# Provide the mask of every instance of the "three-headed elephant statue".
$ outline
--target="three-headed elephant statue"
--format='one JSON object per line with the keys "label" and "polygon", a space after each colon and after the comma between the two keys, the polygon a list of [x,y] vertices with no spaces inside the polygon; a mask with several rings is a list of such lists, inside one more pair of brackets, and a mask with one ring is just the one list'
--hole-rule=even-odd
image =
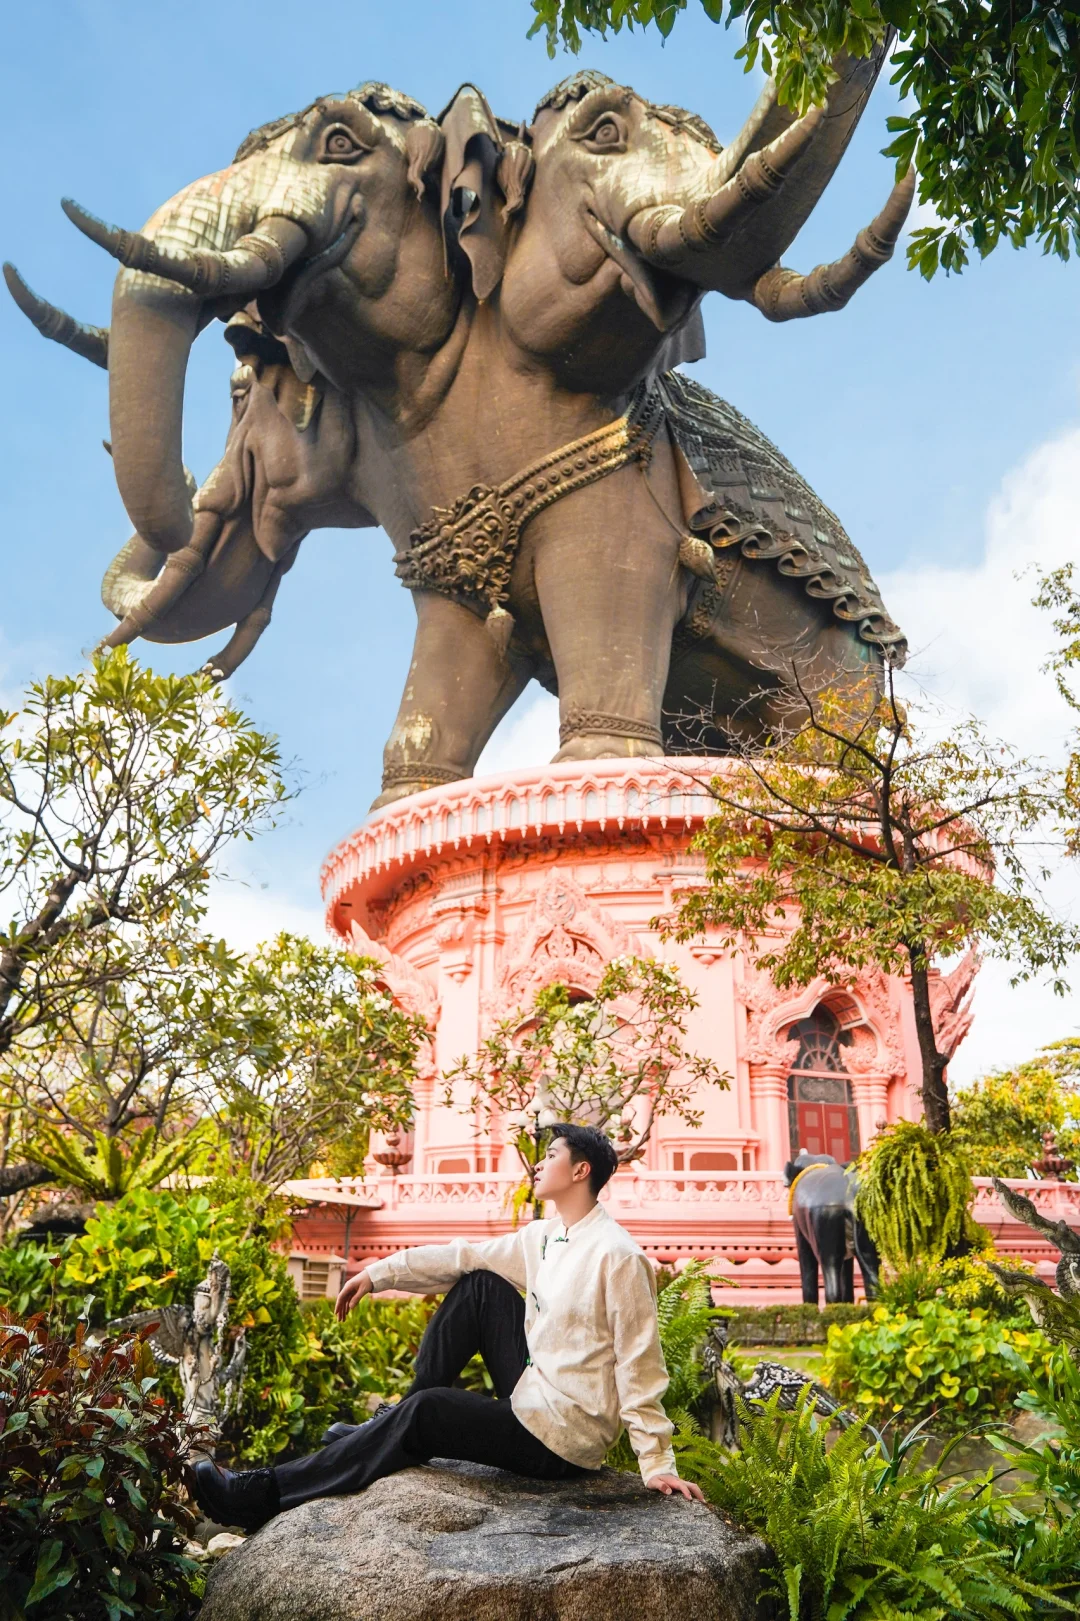
{"label": "three-headed elephant statue", "polygon": [[876,1248],[855,1209],[856,1181],[854,1173],[830,1155],[812,1155],[803,1151],[785,1167],[785,1180],[789,1188],[789,1208],[795,1229],[803,1302],[817,1304],[819,1299],[819,1270],[824,1283],[826,1304],[854,1301],[854,1262],[858,1261],[867,1298],[872,1300],[877,1293],[880,1261]]}
{"label": "three-headed elephant statue", "polygon": [[[497,119],[477,89],[464,85],[437,120],[407,96],[376,83],[327,98],[251,133],[229,167],[184,189],[135,234],[102,224],[73,203],[63,205],[80,229],[120,260],[110,331],[82,326],[34,295],[9,266],[8,286],[39,329],[109,369],[111,446],[119,489],[136,532],[106,573],[103,597],[120,622],[107,641],[185,641],[237,626],[230,644],[208,666],[227,676],[254,644],[304,536],[318,526],[383,527],[417,610],[416,643],[377,804],[469,774],[498,721],[534,677],[560,698],[561,759],[723,750],[772,727],[806,688],[873,683],[882,659],[902,657],[903,639],[843,527],[763,433],[677,368],[703,355],[702,296],[711,289],[780,321],[837,310],[892,252],[913,195],[909,174],[845,257],[802,276],[779,263],[839,163],[881,66],[882,52],[840,63],[825,105],[795,119],[768,86],[737,138],[724,148],[701,119],[590,72],[575,73],[542,100],[529,126]],[[233,424],[221,464],[196,491],[180,460],[184,379],[191,342],[216,317],[237,353]]]}

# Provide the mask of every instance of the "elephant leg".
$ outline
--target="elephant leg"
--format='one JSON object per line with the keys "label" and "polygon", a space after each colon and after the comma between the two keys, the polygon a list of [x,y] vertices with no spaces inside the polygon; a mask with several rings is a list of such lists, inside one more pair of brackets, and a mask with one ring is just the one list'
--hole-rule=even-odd
{"label": "elephant leg", "polygon": [[847,1214],[842,1206],[831,1206],[815,1210],[815,1233],[824,1286],[826,1305],[844,1301],[844,1270],[847,1252],[847,1239],[846,1234]]}
{"label": "elephant leg", "polygon": [[836,619],[830,604],[809,596],[802,582],[782,576],[772,562],[720,557],[721,586],[695,589],[686,617],[678,626],[663,707],[669,752],[730,751],[732,745],[749,744],[779,726],[800,724],[807,711],[800,693],[851,687],[853,705],[862,707],[875,701],[879,688],[878,655],[849,625]]}
{"label": "elephant leg", "polygon": [[670,457],[656,456],[647,486],[643,472],[632,466],[564,499],[534,520],[529,529],[533,580],[557,678],[560,701],[560,746],[555,761],[662,754],[661,707],[668,669],[672,632],[686,592],[678,558],[680,532],[664,511],[677,511],[677,490],[665,493]]}
{"label": "elephant leg", "polygon": [[863,1223],[856,1218],[854,1230],[854,1240],[855,1256],[858,1261],[863,1280],[864,1290],[868,1300],[874,1300],[878,1295],[880,1262],[876,1249]]}
{"label": "elephant leg", "polygon": [[842,1263],[841,1274],[841,1300],[846,1303],[854,1303],[854,1259],[848,1258]]}
{"label": "elephant leg", "polygon": [[470,776],[481,752],[498,723],[524,689],[533,673],[531,661],[500,653],[481,619],[459,604],[430,592],[415,592],[414,597],[418,619],[413,655],[398,715],[384,752],[383,791],[371,807],[375,810],[417,791]]}
{"label": "elephant leg", "polygon": [[796,1238],[803,1303],[818,1304],[819,1296],[819,1276],[818,1259],[811,1245],[801,1232],[796,1231]]}

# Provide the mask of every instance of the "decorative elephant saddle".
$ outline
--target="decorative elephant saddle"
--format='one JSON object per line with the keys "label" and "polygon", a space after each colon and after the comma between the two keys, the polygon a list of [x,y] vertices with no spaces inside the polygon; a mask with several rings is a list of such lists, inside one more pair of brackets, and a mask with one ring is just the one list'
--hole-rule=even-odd
{"label": "decorative elephant saddle", "polygon": [[771,441],[734,407],[679,371],[668,371],[653,384],[663,403],[666,423],[706,500],[695,510],[684,492],[685,521],[692,532],[704,536],[716,550],[737,546],[746,559],[774,562],[781,573],[802,580],[809,595],[831,601],[835,616],[856,626],[861,639],[878,647],[893,663],[902,664],[907,651],[905,636],[889,614],[865,563],[841,524]]}
{"label": "decorative elephant saddle", "polygon": [[408,588],[444,594],[482,614],[497,644],[505,651],[515,624],[505,605],[514,560],[527,522],[557,500],[633,462],[646,470],[657,433],[666,426],[683,462],[683,519],[689,529],[679,556],[688,568],[707,579],[716,579],[715,552],[737,546],[747,560],[775,562],[781,573],[802,580],[809,595],[831,601],[834,615],[856,626],[859,635],[896,663],[902,662],[907,646],[902,632],[887,613],[878,588],[837,518],[819,499],[777,448],[731,405],[676,370],[638,384],[626,414],[593,433],[553,451],[499,486],[476,485],[448,507],[438,507],[395,557],[397,573]]}

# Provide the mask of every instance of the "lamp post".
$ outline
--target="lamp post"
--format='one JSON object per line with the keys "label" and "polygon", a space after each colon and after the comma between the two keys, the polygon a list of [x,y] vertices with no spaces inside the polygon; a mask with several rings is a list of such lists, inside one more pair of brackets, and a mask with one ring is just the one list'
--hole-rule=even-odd
{"label": "lamp post", "polygon": [[[530,1185],[534,1186],[540,1155],[543,1134],[559,1122],[559,1116],[547,1103],[541,1095],[536,1094],[521,1109],[508,1115],[507,1122],[511,1127],[529,1133],[533,1142],[533,1159],[529,1167]],[[540,1203],[533,1194],[531,1198],[533,1219],[540,1219]]]}

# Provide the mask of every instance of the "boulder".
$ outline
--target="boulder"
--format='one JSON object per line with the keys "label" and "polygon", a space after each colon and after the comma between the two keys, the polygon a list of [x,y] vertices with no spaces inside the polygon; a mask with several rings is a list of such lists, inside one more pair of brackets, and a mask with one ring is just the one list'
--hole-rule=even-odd
{"label": "boulder", "polygon": [[317,1500],[280,1515],[214,1567],[208,1583],[200,1621],[627,1621],[749,1621],[753,1619],[765,1546],[705,1505],[647,1491],[636,1477],[608,1470],[569,1482],[538,1482],[476,1465],[437,1461],[378,1481],[358,1496]]}

